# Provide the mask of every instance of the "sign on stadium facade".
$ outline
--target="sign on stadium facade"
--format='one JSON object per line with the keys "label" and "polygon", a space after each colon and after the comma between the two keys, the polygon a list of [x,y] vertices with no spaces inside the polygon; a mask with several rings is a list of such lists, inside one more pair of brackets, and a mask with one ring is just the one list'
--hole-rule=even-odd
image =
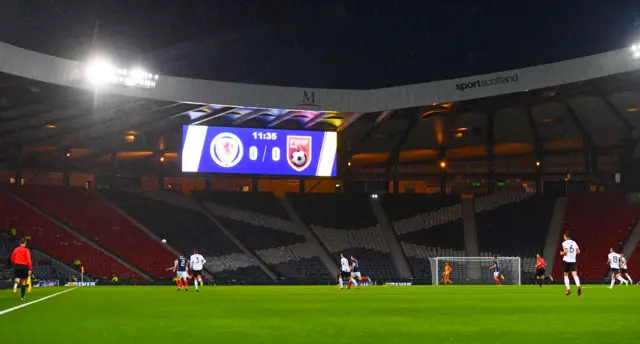
{"label": "sign on stadium facade", "polygon": [[[365,90],[321,89],[259,85],[190,79],[170,76],[160,76],[161,83],[155,88],[144,88],[125,87],[117,84],[106,86],[102,91],[128,96],[167,101],[277,109],[329,111],[363,113],[423,106],[428,104],[453,102],[532,90],[593,79],[637,70],[640,66],[640,59],[635,59],[627,48],[555,63],[489,74],[404,86]],[[0,72],[64,86],[93,90],[95,86],[84,79],[88,64],[38,53],[0,42]]]}

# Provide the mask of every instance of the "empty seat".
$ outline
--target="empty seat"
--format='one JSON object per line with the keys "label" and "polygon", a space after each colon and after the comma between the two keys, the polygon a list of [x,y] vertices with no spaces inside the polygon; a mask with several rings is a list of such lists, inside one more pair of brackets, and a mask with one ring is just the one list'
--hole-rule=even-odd
{"label": "empty seat", "polygon": [[494,208],[476,213],[476,225],[479,247],[481,252],[492,252],[504,256],[510,256],[533,257],[543,249],[544,242],[548,231],[555,202],[555,198],[549,197],[532,197],[523,199],[518,202],[500,205]]}
{"label": "empty seat", "polygon": [[[640,206],[633,206],[627,205],[625,194],[586,193],[570,195],[567,201],[563,227],[563,231],[570,231],[573,240],[577,242],[581,249],[581,253],[578,257],[578,270],[584,281],[601,281],[608,271],[608,267],[605,263],[611,247],[619,250],[628,237],[634,224],[640,217]],[[555,278],[562,276],[562,258],[557,258],[553,269]],[[563,239],[559,237],[558,244],[558,250]]]}
{"label": "empty seat", "polygon": [[261,214],[278,217],[279,218],[288,220],[289,218],[285,210],[281,207],[280,203],[272,193],[229,192],[195,191],[191,194],[201,200],[232,207],[242,210],[250,211]]}
{"label": "empty seat", "polygon": [[59,226],[44,216],[35,211],[3,192],[0,196],[0,221],[6,223],[10,220],[17,229],[20,236],[31,236],[30,245],[39,249],[56,258],[67,265],[73,264],[74,260],[80,260],[85,268],[87,274],[96,277],[108,277],[115,273],[122,278],[131,278],[142,279],[142,277],[113,258],[85,242],[79,237]]}
{"label": "empty seat", "polygon": [[421,213],[431,213],[443,208],[455,205],[460,203],[460,198],[456,195],[450,195],[444,196],[436,195],[414,194],[402,194],[400,195],[382,195],[380,198],[383,206],[388,216],[389,221],[393,222],[408,218]]}
{"label": "empty seat", "polygon": [[35,187],[31,186],[18,189],[18,194],[60,221],[67,224],[87,238],[107,250],[126,260],[133,265],[155,277],[164,277],[169,276],[171,272],[166,271],[167,264],[176,256],[159,242],[151,237],[124,217],[114,209],[89,192],[83,189],[72,189],[52,187]]}

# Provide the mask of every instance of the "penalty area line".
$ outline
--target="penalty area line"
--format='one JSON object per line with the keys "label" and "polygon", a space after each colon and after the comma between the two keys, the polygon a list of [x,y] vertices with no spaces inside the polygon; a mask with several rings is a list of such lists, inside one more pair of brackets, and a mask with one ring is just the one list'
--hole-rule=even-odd
{"label": "penalty area line", "polygon": [[0,316],[11,312],[28,306],[45,300],[65,293],[74,290],[78,288],[76,287],[69,289],[50,295],[41,298],[36,300],[32,301],[4,310],[0,311]]}

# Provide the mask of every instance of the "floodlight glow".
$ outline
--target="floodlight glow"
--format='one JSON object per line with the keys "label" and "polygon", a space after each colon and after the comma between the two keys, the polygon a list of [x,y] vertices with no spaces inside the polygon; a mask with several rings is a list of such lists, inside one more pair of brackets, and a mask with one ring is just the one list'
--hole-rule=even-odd
{"label": "floodlight glow", "polygon": [[635,59],[640,59],[640,44],[633,44],[630,48],[630,49],[632,53],[632,57]]}
{"label": "floodlight glow", "polygon": [[123,85],[132,87],[151,88],[155,88],[159,77],[157,74],[150,73],[143,69],[138,67],[130,69],[123,68],[119,68],[112,64],[102,59],[97,59],[88,64],[86,72],[86,77],[89,82],[96,86],[111,84]]}
{"label": "floodlight glow", "polygon": [[88,64],[86,74],[87,80],[93,84],[97,86],[109,83],[114,83],[117,79],[117,75],[118,69],[111,64],[103,60],[95,60]]}
{"label": "floodlight glow", "polygon": [[120,83],[130,86],[148,88],[154,88],[156,85],[156,80],[158,80],[158,76],[148,72],[141,68],[135,68],[125,74]]}

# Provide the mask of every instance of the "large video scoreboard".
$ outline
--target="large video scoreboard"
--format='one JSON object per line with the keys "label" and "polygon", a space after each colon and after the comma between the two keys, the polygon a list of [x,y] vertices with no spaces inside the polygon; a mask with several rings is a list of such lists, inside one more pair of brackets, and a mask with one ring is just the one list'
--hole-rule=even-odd
{"label": "large video scoreboard", "polygon": [[337,163],[336,155],[337,147],[337,132],[332,132],[224,127],[217,127],[190,125],[184,125],[183,130],[182,155],[182,172],[200,172],[242,174],[336,177]]}

